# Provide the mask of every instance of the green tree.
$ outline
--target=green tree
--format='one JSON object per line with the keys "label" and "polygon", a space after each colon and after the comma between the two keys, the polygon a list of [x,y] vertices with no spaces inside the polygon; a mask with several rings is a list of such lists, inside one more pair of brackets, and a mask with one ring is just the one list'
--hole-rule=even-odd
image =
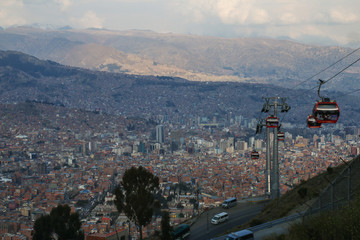
{"label": "green tree", "polygon": [[159,178],[155,176],[150,172],[141,166],[137,167],[139,168],[133,167],[125,171],[124,175],[120,184],[120,186],[115,187],[115,204],[119,213],[124,212],[127,217],[136,224],[139,229],[140,239],[142,239],[142,228],[150,223],[154,210],[155,197],[156,193],[159,189]]}
{"label": "green tree", "polygon": [[172,239],[172,236],[173,228],[170,224],[170,216],[168,211],[164,211],[162,212],[161,227],[161,240],[168,240]]}
{"label": "green tree", "polygon": [[60,205],[50,211],[50,215],[45,215],[37,219],[34,224],[33,240],[48,240],[53,239],[53,235],[56,234],[59,240],[66,240],[70,239],[75,240],[84,240],[84,235],[81,229],[81,224],[78,213],[71,213],[71,208],[67,205]]}
{"label": "green tree", "polygon": [[33,239],[36,240],[49,240],[53,239],[51,237],[53,230],[52,226],[51,225],[51,220],[50,215],[46,215],[42,216],[35,221],[34,226]]}

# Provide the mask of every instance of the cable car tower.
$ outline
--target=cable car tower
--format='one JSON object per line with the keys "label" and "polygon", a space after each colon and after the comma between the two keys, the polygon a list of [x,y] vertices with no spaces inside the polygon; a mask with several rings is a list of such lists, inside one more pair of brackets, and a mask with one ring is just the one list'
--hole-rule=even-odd
{"label": "cable car tower", "polygon": [[[265,102],[261,111],[267,113],[273,108],[273,114],[268,116],[265,123],[259,122],[256,133],[260,133],[263,126],[265,126],[267,130],[266,139],[267,137],[266,144],[266,188],[265,195],[273,199],[280,198],[279,170],[278,157],[278,141],[284,141],[284,132],[278,132],[279,128],[280,130],[279,120],[277,116],[278,112],[278,108],[281,107],[281,112],[287,112],[290,110],[290,106],[286,102],[286,98],[274,97],[264,98]],[[271,160],[270,139],[270,130],[272,130],[274,134],[273,145],[273,157]]]}

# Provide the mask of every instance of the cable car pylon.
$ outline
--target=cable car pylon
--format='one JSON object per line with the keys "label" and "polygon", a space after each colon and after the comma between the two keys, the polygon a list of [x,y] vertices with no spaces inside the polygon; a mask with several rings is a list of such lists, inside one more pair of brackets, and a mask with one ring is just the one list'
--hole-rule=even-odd
{"label": "cable car pylon", "polygon": [[[280,136],[278,136],[279,122],[277,115],[278,111],[278,107],[281,107],[281,111],[282,113],[290,111],[290,106],[286,102],[286,98],[274,97],[264,98],[265,102],[261,111],[267,113],[273,108],[274,113],[266,118],[266,123],[260,122],[257,127],[256,133],[260,133],[263,126],[266,126],[267,130],[266,139],[267,137],[266,144],[266,185],[265,196],[275,199],[280,198],[279,168],[278,159],[278,140],[282,141],[284,138],[284,133],[280,132]],[[270,130],[272,130],[274,134],[273,145],[273,159],[271,159],[271,155],[270,146]],[[273,164],[271,166],[271,160]]]}
{"label": "cable car pylon", "polygon": [[[265,196],[266,198],[270,198],[271,196],[271,160],[270,141],[270,129],[271,128],[267,127],[266,119],[259,119],[259,121],[256,128],[256,134],[261,134],[262,132],[262,128],[265,127],[266,127],[266,160],[265,179]],[[263,111],[264,109],[263,107],[262,113],[263,112],[268,112],[270,109],[270,105],[269,105],[267,106],[266,107],[266,111]],[[266,104],[270,102],[268,100]]]}

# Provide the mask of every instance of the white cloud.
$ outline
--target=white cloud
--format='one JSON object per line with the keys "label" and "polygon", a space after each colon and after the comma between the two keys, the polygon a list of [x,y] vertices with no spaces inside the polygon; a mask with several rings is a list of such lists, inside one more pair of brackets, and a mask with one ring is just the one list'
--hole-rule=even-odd
{"label": "white cloud", "polygon": [[324,39],[331,39],[340,43],[345,43],[347,39],[352,39],[359,34],[359,27],[353,27],[360,24],[360,15],[354,11],[360,9],[360,1],[356,0],[318,0],[316,1],[310,0],[209,0],[179,0],[177,3],[177,9],[181,9],[183,14],[189,19],[193,19],[198,25],[205,26],[211,34],[216,34],[216,27],[219,33],[228,36],[237,36],[235,35],[250,36],[279,37],[288,37],[296,39],[311,39],[315,38]]}
{"label": "white cloud", "polygon": [[55,2],[55,3],[59,4],[62,11],[65,11],[67,9],[73,4],[71,0],[54,0]]}
{"label": "white cloud", "polygon": [[166,32],[200,34],[233,37],[239,36],[286,37],[297,39],[311,39],[316,38],[331,39],[340,43],[355,42],[360,34],[360,16],[356,10],[360,9],[360,0],[354,0],[237,0],[0,0],[0,25],[4,27],[15,25],[39,23],[59,26],[71,25],[76,28],[103,27],[116,30],[121,30],[133,28],[140,29],[148,29],[156,31]]}
{"label": "white cloud", "polygon": [[357,22],[360,20],[359,15],[350,10],[338,9],[338,8],[336,9],[332,9],[329,14],[330,14],[332,20],[336,23],[344,23],[344,24],[348,23],[352,23]]}
{"label": "white cloud", "polygon": [[265,23],[269,22],[269,16],[268,12],[264,9],[257,8],[259,9],[254,9],[251,13],[251,15],[250,22],[256,24],[267,24]]}
{"label": "white cloud", "polygon": [[22,1],[20,0],[1,0],[0,3],[0,22],[1,26],[6,27],[13,25],[21,24],[25,24],[26,20],[23,16],[24,10],[24,6]]}
{"label": "white cloud", "polygon": [[217,4],[216,9],[218,17],[223,21],[221,22],[228,24],[232,24],[237,23],[244,24],[249,15],[250,5],[248,4],[244,4],[244,5],[240,7],[239,1],[235,0],[221,0],[217,2]]}
{"label": "white cloud", "polygon": [[289,12],[288,12],[281,14],[279,17],[280,23],[289,24],[295,24],[299,22],[298,16],[296,14]]}
{"label": "white cloud", "polygon": [[267,11],[261,7],[257,6],[252,2],[245,0],[220,0],[217,2],[217,6],[216,10],[219,17],[224,23],[233,24],[263,24],[269,21],[269,16]]}
{"label": "white cloud", "polygon": [[87,11],[83,16],[81,19],[77,20],[73,19],[73,21],[77,23],[77,25],[79,25],[84,28],[103,28],[103,22],[104,20],[98,17],[95,12],[91,11]]}
{"label": "white cloud", "polygon": [[[225,24],[245,24],[243,25],[254,24],[297,24],[306,23],[314,21],[328,23],[331,21],[337,23],[351,23],[359,20],[358,14],[352,9],[359,9],[360,2],[354,7],[354,0],[337,1],[333,0],[317,0],[319,1],[307,0],[298,1],[290,0],[275,0],[271,1],[265,0],[211,0],[207,1],[201,0],[184,0],[177,2],[177,6],[183,10],[188,15],[192,15],[198,20],[207,21],[208,17],[215,17],[219,19]],[[342,6],[351,6],[346,11]]]}

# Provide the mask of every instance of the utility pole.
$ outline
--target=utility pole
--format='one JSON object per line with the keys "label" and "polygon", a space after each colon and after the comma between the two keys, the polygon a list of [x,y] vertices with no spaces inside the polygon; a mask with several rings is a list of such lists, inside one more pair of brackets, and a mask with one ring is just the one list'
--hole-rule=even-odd
{"label": "utility pole", "polygon": [[[286,98],[275,97],[263,98],[266,101],[263,107],[262,112],[269,112],[272,107],[275,114],[269,116],[266,120],[267,136],[267,143],[266,150],[267,148],[266,159],[266,195],[270,196],[272,199],[276,199],[280,197],[279,167],[278,156],[278,132],[279,122],[277,116],[278,111],[278,107],[281,107],[281,112],[286,112],[291,109],[286,102]],[[270,138],[270,128],[272,128],[274,136],[273,143],[273,153],[272,166],[271,163]]]}

